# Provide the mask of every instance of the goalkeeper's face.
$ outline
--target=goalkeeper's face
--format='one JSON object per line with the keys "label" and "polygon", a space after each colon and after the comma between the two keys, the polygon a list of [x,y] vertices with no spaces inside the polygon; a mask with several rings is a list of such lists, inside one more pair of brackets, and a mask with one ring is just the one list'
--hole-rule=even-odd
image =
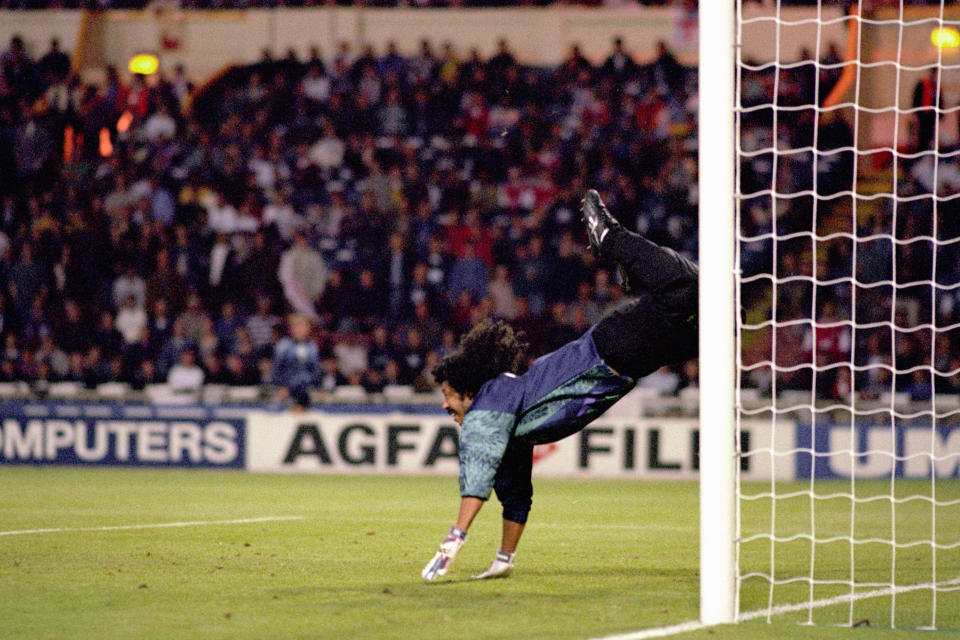
{"label": "goalkeeper's face", "polygon": [[463,418],[471,403],[474,398],[456,391],[450,386],[448,382],[444,381],[440,387],[444,396],[443,409],[451,416],[458,425],[462,424]]}

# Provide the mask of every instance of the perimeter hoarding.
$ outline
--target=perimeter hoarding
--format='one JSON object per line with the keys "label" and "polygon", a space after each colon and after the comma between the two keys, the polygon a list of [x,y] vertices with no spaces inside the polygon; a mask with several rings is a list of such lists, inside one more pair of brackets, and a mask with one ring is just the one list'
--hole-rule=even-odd
{"label": "perimeter hoarding", "polygon": [[[117,403],[31,402],[0,402],[0,464],[56,464],[164,467],[239,468],[268,472],[458,474],[459,427],[436,407],[336,405],[304,414],[237,406],[161,406]],[[857,420],[856,424],[822,420],[814,424],[787,420],[753,419],[741,421],[742,481],[805,480],[815,471],[817,478],[960,478],[960,418],[936,419],[925,416],[895,422]],[[699,443],[698,421],[694,418],[633,418],[607,414],[580,432],[560,442],[535,448],[535,475],[555,477],[673,479],[696,479]]]}
{"label": "perimeter hoarding", "polygon": [[950,421],[933,421],[929,415],[913,418],[901,419],[892,425],[888,422],[860,422],[854,425],[833,422],[797,425],[796,432],[797,445],[796,474],[798,479],[808,479],[812,473],[819,479],[870,479],[907,478],[927,480],[960,478],[960,425],[955,414]]}
{"label": "perimeter hoarding", "polygon": [[245,419],[239,414],[231,414],[204,407],[158,407],[143,405],[33,403],[16,405],[4,404],[0,423],[0,463],[24,464],[114,465],[159,467],[242,468],[245,460]]}
{"label": "perimeter hoarding", "polygon": [[[367,413],[345,414],[320,413],[288,414],[255,413],[250,415],[247,424],[247,469],[254,471],[280,472],[440,474],[458,474],[459,428],[446,415],[415,415],[404,413],[371,414]],[[664,418],[660,419],[600,419],[582,431],[560,442],[537,446],[534,455],[534,473],[539,476],[564,477],[691,479],[697,476],[699,433],[697,419]],[[741,424],[741,442],[746,450],[759,443],[770,447],[772,425],[768,420]],[[758,453],[743,460],[743,479],[769,479],[772,456]],[[793,423],[780,423],[777,430],[778,450],[791,450],[794,440]],[[777,461],[775,468],[778,478],[793,479],[795,472],[792,458]]]}

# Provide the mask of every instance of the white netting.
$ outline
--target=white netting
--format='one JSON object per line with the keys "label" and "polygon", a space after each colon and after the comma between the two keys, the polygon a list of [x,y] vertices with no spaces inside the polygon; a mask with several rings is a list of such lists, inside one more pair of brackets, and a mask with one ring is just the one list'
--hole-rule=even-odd
{"label": "white netting", "polygon": [[762,417],[770,426],[737,440],[742,467],[769,470],[768,481],[739,483],[738,592],[742,619],[788,613],[805,623],[960,629],[960,169],[957,114],[960,109],[960,59],[955,48],[935,47],[932,31],[939,28],[948,45],[960,27],[960,10],[951,3],[873,2],[846,7],[824,0],[818,8],[783,6],[778,1],[738,6],[737,163],[738,426]]}

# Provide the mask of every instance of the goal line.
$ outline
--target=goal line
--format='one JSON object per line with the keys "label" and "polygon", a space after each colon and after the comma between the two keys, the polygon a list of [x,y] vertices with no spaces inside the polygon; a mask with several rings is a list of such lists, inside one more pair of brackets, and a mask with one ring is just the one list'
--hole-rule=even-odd
{"label": "goal line", "polygon": [[[867,599],[901,594],[928,589],[947,589],[951,587],[960,587],[960,576],[953,579],[936,583],[927,583],[905,586],[890,587],[858,593],[849,593],[832,597],[792,604],[769,607],[740,614],[737,618],[737,622],[749,621],[811,609],[817,609]],[[673,625],[595,638],[594,640],[643,640],[673,636],[681,633],[692,632],[715,626],[697,621],[688,621]]]}

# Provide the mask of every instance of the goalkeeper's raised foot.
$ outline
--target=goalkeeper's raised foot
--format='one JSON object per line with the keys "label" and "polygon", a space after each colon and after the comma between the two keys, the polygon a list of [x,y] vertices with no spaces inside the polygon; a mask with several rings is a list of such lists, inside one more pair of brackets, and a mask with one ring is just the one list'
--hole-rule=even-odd
{"label": "goalkeeper's raised foot", "polygon": [[581,216],[587,228],[590,252],[596,257],[600,257],[602,241],[611,228],[619,226],[619,222],[610,214],[596,190],[590,189],[581,202]]}

